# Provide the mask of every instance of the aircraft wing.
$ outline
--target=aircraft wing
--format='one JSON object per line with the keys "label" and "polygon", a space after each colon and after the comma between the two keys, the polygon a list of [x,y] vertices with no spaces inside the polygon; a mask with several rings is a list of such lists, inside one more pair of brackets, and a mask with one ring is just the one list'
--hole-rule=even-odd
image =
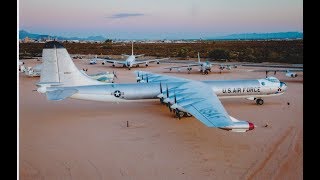
{"label": "aircraft wing", "polygon": [[165,69],[174,69],[185,68],[193,66],[201,66],[201,64],[190,64],[186,65],[176,66],[168,67],[163,68]]}
{"label": "aircraft wing", "polygon": [[135,71],[134,73],[136,74],[137,78],[138,79],[146,81],[155,83],[166,82],[166,83],[173,82],[187,82],[191,80],[183,78],[168,76],[169,75],[164,75],[156,74],[144,71]]}
{"label": "aircraft wing", "polygon": [[181,107],[200,121],[204,124],[209,127],[224,127],[232,125],[233,123],[217,96],[211,89],[210,87],[205,84],[201,82],[194,81],[190,81],[190,82],[183,84],[179,87],[173,91],[178,91],[185,88],[184,93],[189,93],[192,95],[189,95],[176,101],[178,107]]}
{"label": "aircraft wing", "polygon": [[[150,79],[148,83],[159,83],[159,89],[160,88],[164,87],[168,87],[168,89],[163,89],[162,92],[163,92],[162,97],[166,97],[167,91],[169,92],[169,99],[175,99],[174,104],[170,107],[176,108],[189,113],[204,124],[209,127],[215,127],[240,132],[244,132],[250,130],[254,128],[253,124],[246,121],[241,121],[230,117],[224,108],[217,96],[213,91],[211,87],[202,82],[181,78],[164,75],[156,74],[141,71],[135,71],[136,75],[139,72],[139,76],[141,77],[141,75],[148,76]],[[166,84],[172,82],[182,82],[180,83],[175,83],[175,86],[170,85]],[[161,81],[161,87],[160,86]]]}
{"label": "aircraft wing", "polygon": [[46,92],[47,98],[48,100],[52,100],[57,101],[62,100],[73,95],[74,94],[78,92],[78,90],[74,89],[66,89],[60,88],[62,89],[57,89],[52,91],[48,91]]}
{"label": "aircraft wing", "polygon": [[257,70],[250,70],[248,71],[255,72],[267,72],[265,71],[270,72],[303,72],[303,69],[259,69]]}
{"label": "aircraft wing", "polygon": [[122,64],[126,64],[126,62],[122,60],[113,60],[105,59],[104,61],[105,63],[109,63]]}
{"label": "aircraft wing", "polygon": [[145,60],[137,60],[133,63],[136,64],[143,64],[147,63],[158,62],[163,60],[167,60],[170,58],[162,58],[160,59]]}

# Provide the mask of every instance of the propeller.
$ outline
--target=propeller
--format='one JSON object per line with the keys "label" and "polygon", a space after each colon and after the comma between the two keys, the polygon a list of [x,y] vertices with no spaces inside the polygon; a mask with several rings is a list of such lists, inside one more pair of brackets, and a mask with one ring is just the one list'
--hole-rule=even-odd
{"label": "propeller", "polygon": [[[181,117],[179,113],[180,113],[179,109],[177,107],[175,110],[175,113],[179,120],[181,119]],[[177,102],[176,98],[176,94],[174,94],[174,101],[175,105]]]}
{"label": "propeller", "polygon": [[267,77],[268,71],[266,71],[266,79]]}
{"label": "propeller", "polygon": [[[160,80],[160,94],[164,93],[163,92],[162,88],[162,84]],[[163,97],[162,98],[161,96],[160,101],[163,105]]]}
{"label": "propeller", "polygon": [[146,80],[148,84],[148,75],[146,75]]}
{"label": "propeller", "polygon": [[[167,84],[166,85],[167,98],[169,98],[169,92]],[[172,110],[170,106],[170,102],[168,102],[167,105],[170,111],[171,113],[172,111]]]}
{"label": "propeller", "polygon": [[114,77],[118,79],[118,78],[116,74],[114,70],[113,73]]}

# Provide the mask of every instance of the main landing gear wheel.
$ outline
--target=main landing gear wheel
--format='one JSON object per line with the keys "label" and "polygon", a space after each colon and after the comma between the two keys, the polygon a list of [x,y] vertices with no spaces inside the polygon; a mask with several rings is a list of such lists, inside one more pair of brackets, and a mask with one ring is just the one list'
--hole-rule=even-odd
{"label": "main landing gear wheel", "polygon": [[261,99],[257,99],[256,102],[257,105],[261,105],[265,102]]}
{"label": "main landing gear wheel", "polygon": [[184,112],[177,110],[175,112],[176,117],[180,119],[184,116]]}
{"label": "main landing gear wheel", "polygon": [[139,64],[137,64],[136,67],[139,67]]}

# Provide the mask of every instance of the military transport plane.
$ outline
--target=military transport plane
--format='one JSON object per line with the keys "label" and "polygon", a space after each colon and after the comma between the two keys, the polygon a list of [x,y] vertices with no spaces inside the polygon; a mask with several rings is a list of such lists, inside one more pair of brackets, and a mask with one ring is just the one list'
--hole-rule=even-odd
{"label": "military transport plane", "polygon": [[186,68],[188,71],[188,75],[192,69],[193,66],[198,66],[199,68],[199,70],[202,74],[207,75],[211,70],[212,66],[216,65],[220,65],[219,66],[220,71],[225,69],[229,70],[233,67],[237,68],[237,65],[235,64],[231,64],[213,63],[208,62],[210,61],[202,62],[200,60],[200,56],[198,51],[198,61],[197,63],[193,63],[179,66],[175,66],[163,68],[166,69],[170,69],[168,70],[172,71],[172,69],[177,69],[180,73],[180,71],[182,68]]}
{"label": "military transport plane", "polygon": [[274,72],[274,75],[276,75],[276,72],[284,72],[285,74],[285,76],[292,78],[294,78],[298,76],[296,72],[303,72],[303,69],[266,69],[268,70],[252,70],[255,72],[263,72],[265,71],[266,73],[266,77],[268,77],[268,73],[270,72]]}
{"label": "military transport plane", "polygon": [[129,70],[134,66],[139,67],[140,64],[145,64],[145,66],[148,66],[148,63],[157,62],[157,64],[159,64],[161,60],[165,60],[170,58],[155,59],[149,60],[136,60],[137,56],[138,57],[144,56],[144,54],[138,55],[134,55],[133,50],[133,41],[132,44],[132,54],[130,55],[122,54],[122,56],[127,57],[127,59],[123,61],[119,60],[104,59],[96,58],[90,60],[90,63],[94,64],[97,61],[102,61],[103,66],[106,63],[112,63],[113,68],[117,64],[123,65],[123,67],[127,67]]}
{"label": "military transport plane", "polygon": [[256,99],[257,104],[263,104],[262,98],[271,96],[275,96],[283,94],[287,88],[286,84],[275,78],[244,80],[199,81],[140,71],[136,71],[137,78],[141,78],[140,83],[106,84],[102,84],[83,75],[76,67],[63,45],[55,41],[45,43],[43,51],[44,70],[37,85],[37,91],[46,95],[48,100],[60,101],[69,98],[97,101],[114,102],[121,102],[140,101],[152,99],[157,100],[168,105],[171,110],[174,110],[176,115],[179,119],[184,116],[193,116],[207,126],[235,132],[245,132],[254,129],[254,124],[250,122],[236,119],[230,116],[224,108],[219,99],[220,98],[241,98]]}
{"label": "military transport plane", "polygon": [[266,72],[266,78],[268,77],[268,73],[270,72],[274,72],[274,75],[276,75],[276,72],[284,72],[286,77],[295,78],[298,76],[296,72],[303,72],[303,65],[301,64],[292,64],[291,66],[287,65],[275,65],[263,64],[265,65],[257,64],[244,64],[243,66],[259,67],[263,67],[274,68],[272,69],[266,69],[250,70],[248,71],[255,72]]}

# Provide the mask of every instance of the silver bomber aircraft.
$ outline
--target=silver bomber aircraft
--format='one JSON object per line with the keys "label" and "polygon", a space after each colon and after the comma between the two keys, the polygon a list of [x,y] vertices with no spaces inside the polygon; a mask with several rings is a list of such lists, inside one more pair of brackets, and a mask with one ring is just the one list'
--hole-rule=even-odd
{"label": "silver bomber aircraft", "polygon": [[229,115],[218,98],[246,98],[254,100],[259,104],[263,103],[262,98],[271,96],[275,96],[283,94],[287,88],[286,84],[275,78],[270,77],[265,79],[239,80],[198,81],[140,71],[135,72],[140,83],[112,84],[102,84],[83,75],[76,67],[72,61],[66,49],[59,43],[55,41],[51,41],[46,43],[43,50],[44,70],[40,77],[37,92],[46,94],[48,100],[62,100],[68,98],[87,100],[113,102],[123,102],[153,100],[160,100],[160,102],[167,105],[172,112],[173,110],[179,119],[184,116],[193,116],[207,126],[237,132],[244,132],[255,129],[253,123],[247,121],[239,120]]}
{"label": "silver bomber aircraft", "polygon": [[145,64],[145,66],[148,66],[148,64],[153,62],[157,62],[157,64],[159,64],[161,60],[166,60],[170,58],[155,59],[147,60],[136,60],[137,56],[138,57],[144,56],[144,54],[138,55],[134,55],[133,50],[133,41],[132,44],[132,54],[130,55],[123,54],[121,55],[128,58],[125,60],[116,60],[106,59],[102,59],[95,57],[94,59],[90,60],[90,64],[93,64],[97,62],[95,61],[104,61],[102,62],[103,66],[105,63],[112,63],[112,67],[115,67],[116,64],[119,64],[123,66],[123,67],[127,67],[129,70],[134,66],[139,67],[140,64]]}
{"label": "silver bomber aircraft", "polygon": [[186,68],[188,72],[189,75],[193,67],[197,66],[199,67],[199,71],[204,75],[206,75],[210,72],[211,72],[212,67],[216,65],[219,66],[220,71],[225,69],[230,70],[233,68],[231,67],[237,68],[237,65],[240,63],[235,64],[235,63],[230,64],[220,63],[208,62],[210,61],[202,62],[200,60],[200,56],[198,51],[198,62],[196,63],[192,63],[184,65],[176,66],[166,67],[163,69],[168,69],[171,71],[174,69],[178,70],[179,73],[182,70],[180,69]]}

